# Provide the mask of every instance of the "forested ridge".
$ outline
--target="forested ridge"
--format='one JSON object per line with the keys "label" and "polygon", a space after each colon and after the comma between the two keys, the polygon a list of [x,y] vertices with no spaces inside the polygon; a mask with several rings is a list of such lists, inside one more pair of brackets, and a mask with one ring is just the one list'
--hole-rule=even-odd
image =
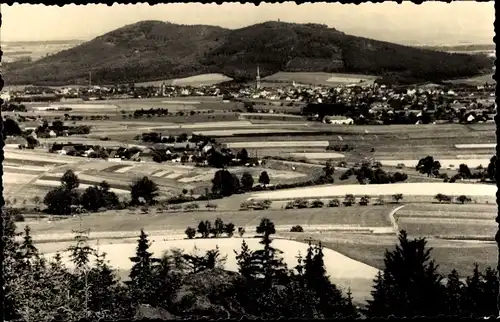
{"label": "forested ridge", "polygon": [[483,56],[442,52],[406,46],[349,35],[324,25],[275,22],[265,22],[234,30],[214,26],[196,25],[180,25],[156,21],[142,21],[110,32],[75,47],[30,63],[5,65],[5,82],[11,84],[36,84],[40,85],[87,84],[90,71],[92,74],[92,82],[96,84],[149,81],[185,77],[207,73],[220,73],[239,80],[255,79],[257,63],[263,77],[280,71],[301,72],[336,72],[369,74],[382,76],[395,74],[417,80],[438,80],[468,77],[491,71],[493,60]]}

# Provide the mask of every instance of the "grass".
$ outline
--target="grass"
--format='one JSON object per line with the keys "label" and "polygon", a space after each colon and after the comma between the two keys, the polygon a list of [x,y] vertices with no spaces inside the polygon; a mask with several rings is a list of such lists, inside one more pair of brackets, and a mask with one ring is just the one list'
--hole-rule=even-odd
{"label": "grass", "polygon": [[[389,226],[388,214],[395,207],[391,205],[376,207],[364,207],[356,206],[348,208],[330,208],[293,210],[241,211],[211,211],[175,212],[154,213],[143,215],[132,214],[127,211],[117,211],[94,214],[82,217],[81,225],[85,229],[89,228],[93,232],[107,232],[138,231],[143,227],[146,231],[159,230],[170,230],[183,232],[188,226],[195,227],[202,220],[214,221],[218,216],[225,222],[232,222],[237,227],[244,226],[253,231],[262,218],[266,217],[273,221],[277,227],[281,225],[302,225],[307,232],[307,226],[317,226],[324,225],[326,230],[328,226],[341,225],[350,225],[364,227],[380,227]],[[69,219],[50,224],[40,223],[32,228],[33,235],[59,232],[64,233],[69,233],[80,226],[80,219]],[[200,202],[200,207],[202,210],[206,202]]]}
{"label": "grass", "polygon": [[[379,236],[336,232],[325,234],[310,234],[306,232],[302,234],[286,233],[279,233],[284,237],[306,242],[311,238],[313,240],[320,240],[325,247],[339,252],[351,258],[377,268],[382,269],[384,266],[384,254],[386,249],[393,250],[397,241],[395,236]],[[452,269],[456,269],[461,276],[471,275],[474,261],[478,263],[483,270],[486,266],[495,267],[498,254],[498,250],[495,243],[473,244],[457,241],[436,240],[430,239],[428,242],[428,246],[433,248],[431,255],[439,265],[438,270],[441,274],[449,274]]]}
{"label": "grass", "polygon": [[497,230],[497,226],[493,218],[489,219],[452,218],[432,218],[398,217],[397,221],[400,229],[406,230],[410,236],[421,237],[437,237],[441,236],[454,237],[468,237],[472,238],[475,236],[494,236]]}
{"label": "grass", "polygon": [[484,219],[493,221],[495,216],[497,215],[497,206],[494,204],[489,205],[471,204],[441,204],[435,203],[433,204],[408,204],[403,208],[397,212],[397,217],[402,218],[406,217],[413,218],[445,218],[468,219]]}

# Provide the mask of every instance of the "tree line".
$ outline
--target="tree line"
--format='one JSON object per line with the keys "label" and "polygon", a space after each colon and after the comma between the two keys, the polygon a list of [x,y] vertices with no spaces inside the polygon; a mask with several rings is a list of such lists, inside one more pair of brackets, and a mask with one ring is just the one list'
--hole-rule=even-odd
{"label": "tree line", "polygon": [[35,246],[28,226],[19,234],[12,219],[6,216],[5,225],[4,271],[5,287],[4,316],[8,321],[50,321],[54,320],[75,321],[83,318],[112,320],[133,318],[145,304],[158,315],[182,318],[240,318],[244,316],[254,318],[335,318],[428,316],[484,317],[497,314],[498,272],[488,266],[483,273],[475,263],[471,275],[464,280],[455,269],[445,277],[437,272],[438,266],[431,256],[432,249],[428,247],[425,238],[410,239],[404,231],[400,231],[398,243],[393,250],[386,250],[384,265],[374,280],[372,296],[365,307],[359,307],[354,303],[350,290],[346,293],[330,281],[325,266],[323,245],[310,242],[305,256],[298,255],[296,266],[289,268],[281,257],[282,251],[274,247],[272,235],[276,233],[274,223],[264,217],[255,231],[260,237],[261,248],[252,250],[243,239],[240,251],[235,251],[238,273],[231,273],[223,269],[228,255],[221,254],[218,248],[199,254],[186,254],[179,250],[171,250],[159,258],[150,252],[148,235],[142,229],[138,239],[135,255],[130,258],[132,265],[127,281],[121,281],[106,260],[106,254],[99,252],[88,244],[88,233],[81,229],[75,232],[75,243],[66,250],[75,269],[69,269],[63,262],[61,252],[50,260],[43,256]]}

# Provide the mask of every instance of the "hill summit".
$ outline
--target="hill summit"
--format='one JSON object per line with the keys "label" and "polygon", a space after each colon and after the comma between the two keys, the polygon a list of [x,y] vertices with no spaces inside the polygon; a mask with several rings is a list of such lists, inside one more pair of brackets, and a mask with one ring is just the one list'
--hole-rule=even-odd
{"label": "hill summit", "polygon": [[220,73],[237,80],[255,79],[257,63],[263,77],[280,71],[297,72],[336,72],[381,75],[395,75],[423,80],[438,80],[474,76],[492,68],[494,62],[486,57],[464,54],[448,53],[406,46],[349,35],[324,25],[275,22],[265,22],[234,30],[204,25],[181,25],[157,21],[142,21],[112,31],[75,47],[24,65],[4,68],[4,81],[9,84],[63,85],[88,82],[88,74],[92,71],[92,82],[98,84],[148,81],[186,77],[207,73]]}

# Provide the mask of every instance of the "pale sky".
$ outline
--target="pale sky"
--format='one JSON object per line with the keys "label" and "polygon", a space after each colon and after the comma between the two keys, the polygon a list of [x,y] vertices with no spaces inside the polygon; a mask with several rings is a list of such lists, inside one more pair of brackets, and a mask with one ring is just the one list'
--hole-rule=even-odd
{"label": "pale sky", "polygon": [[390,2],[374,4],[346,5],[335,3],[318,3],[298,5],[294,3],[253,5],[249,4],[229,3],[221,5],[211,4],[167,4],[150,6],[146,4],[130,5],[116,4],[110,7],[103,5],[67,5],[63,7],[25,4],[9,6],[2,4],[0,8],[2,15],[1,40],[8,41],[58,40],[75,39],[90,40],[102,34],[123,26],[143,20],[158,20],[184,24],[201,24],[216,25],[232,29],[270,20],[305,23],[309,22],[325,24],[349,34],[407,44],[452,45],[463,43],[493,43],[494,29],[494,2],[482,3],[471,1],[460,1],[449,4],[440,2],[428,2],[418,5],[409,2],[401,4]]}

